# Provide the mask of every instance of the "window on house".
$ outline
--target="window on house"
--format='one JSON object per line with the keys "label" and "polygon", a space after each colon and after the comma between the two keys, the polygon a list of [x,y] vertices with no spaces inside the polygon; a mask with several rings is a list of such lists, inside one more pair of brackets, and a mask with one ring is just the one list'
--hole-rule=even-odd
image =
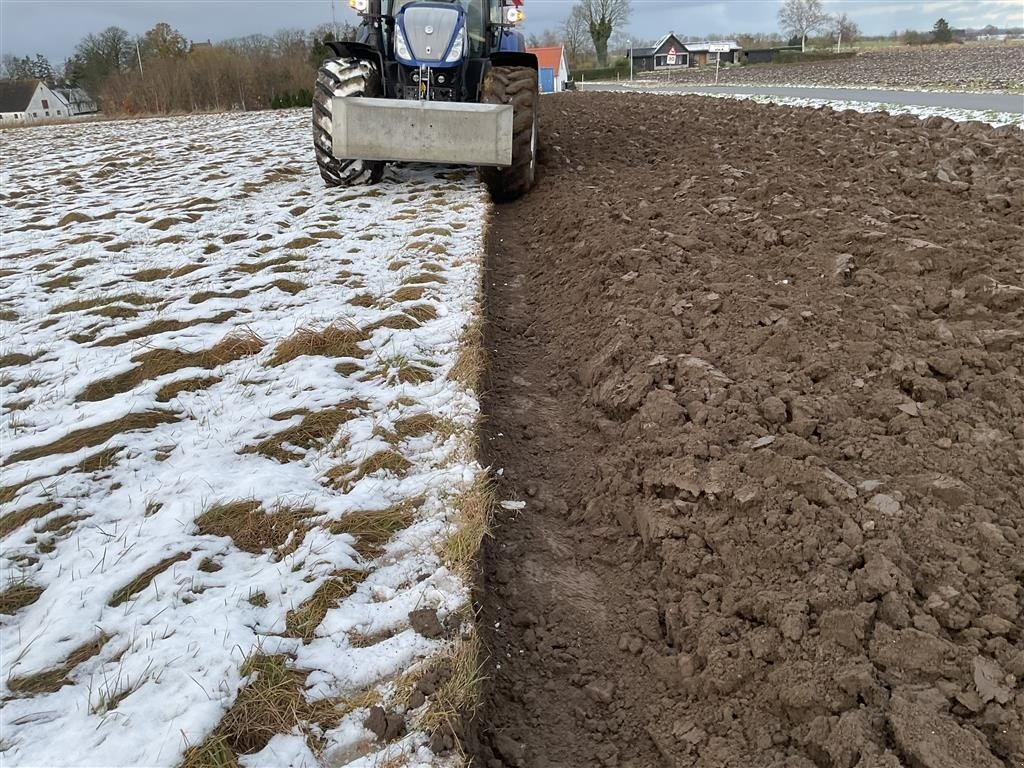
{"label": "window on house", "polygon": [[44,109],[49,109],[49,104],[47,99],[42,99],[42,106]]}
{"label": "window on house", "polygon": [[46,111],[45,114],[46,117],[48,117],[50,116],[50,112],[48,111]]}
{"label": "window on house", "polygon": [[38,117],[38,113],[37,112],[33,112],[32,114],[34,118],[36,118]]}
{"label": "window on house", "polygon": [[61,110],[57,110],[57,114],[58,116],[63,114]]}

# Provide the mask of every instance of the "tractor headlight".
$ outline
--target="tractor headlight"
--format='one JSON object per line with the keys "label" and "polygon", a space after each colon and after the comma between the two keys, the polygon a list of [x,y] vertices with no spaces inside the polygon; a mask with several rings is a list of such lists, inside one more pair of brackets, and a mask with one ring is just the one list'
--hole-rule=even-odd
{"label": "tractor headlight", "polygon": [[445,58],[445,63],[452,63],[458,61],[462,56],[465,48],[466,32],[465,26],[463,26],[452,45],[451,50]]}
{"label": "tractor headlight", "polygon": [[358,13],[362,14],[367,12],[369,4],[367,0],[349,0],[349,4],[350,8]]}
{"label": "tractor headlight", "polygon": [[524,20],[525,16],[521,9],[515,6],[508,6],[505,12],[506,22],[509,24],[514,24],[522,22]]}
{"label": "tractor headlight", "polygon": [[409,60],[413,59],[404,34],[400,25],[395,25],[395,49],[396,57],[400,59]]}

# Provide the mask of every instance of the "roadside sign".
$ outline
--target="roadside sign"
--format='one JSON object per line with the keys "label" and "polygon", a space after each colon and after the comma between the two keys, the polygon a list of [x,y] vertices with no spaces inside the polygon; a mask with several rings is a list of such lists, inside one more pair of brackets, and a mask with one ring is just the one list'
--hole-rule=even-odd
{"label": "roadside sign", "polygon": [[728,53],[731,49],[729,45],[724,43],[711,43],[708,48],[709,52],[716,53]]}
{"label": "roadside sign", "polygon": [[666,57],[666,65],[676,65],[677,51],[673,45],[669,50]]}

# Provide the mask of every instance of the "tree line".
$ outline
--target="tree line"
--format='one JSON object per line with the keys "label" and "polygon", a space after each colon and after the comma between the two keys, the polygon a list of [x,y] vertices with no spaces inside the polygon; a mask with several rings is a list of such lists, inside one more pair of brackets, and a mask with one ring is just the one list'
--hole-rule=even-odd
{"label": "tree line", "polygon": [[5,55],[2,61],[3,76],[10,79],[40,79],[55,87],[81,87],[99,101],[102,110],[109,114],[131,114],[254,109],[308,105],[315,72],[320,63],[331,55],[324,41],[354,39],[356,28],[348,24],[322,25],[311,31],[283,30],[271,35],[253,35],[217,43],[191,42],[167,23],[159,23],[139,37],[133,37],[125,30],[114,25],[98,33],[86,35],[61,67],[55,67],[42,55],[20,57]]}

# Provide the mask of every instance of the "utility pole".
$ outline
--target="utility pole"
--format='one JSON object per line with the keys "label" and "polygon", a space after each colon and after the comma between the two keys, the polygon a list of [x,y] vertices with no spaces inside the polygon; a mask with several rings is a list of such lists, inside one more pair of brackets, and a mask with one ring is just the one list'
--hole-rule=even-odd
{"label": "utility pole", "polygon": [[335,4],[334,0],[331,0],[332,24],[332,31],[334,39],[337,40],[338,36],[338,30],[336,18]]}
{"label": "utility pole", "polygon": [[633,81],[633,58],[632,54],[633,50],[632,41],[630,38],[629,43],[629,53],[630,75],[630,81]]}
{"label": "utility pole", "polygon": [[144,76],[144,73],[140,49],[138,41],[136,41],[136,46],[137,56],[140,72],[140,76]]}

